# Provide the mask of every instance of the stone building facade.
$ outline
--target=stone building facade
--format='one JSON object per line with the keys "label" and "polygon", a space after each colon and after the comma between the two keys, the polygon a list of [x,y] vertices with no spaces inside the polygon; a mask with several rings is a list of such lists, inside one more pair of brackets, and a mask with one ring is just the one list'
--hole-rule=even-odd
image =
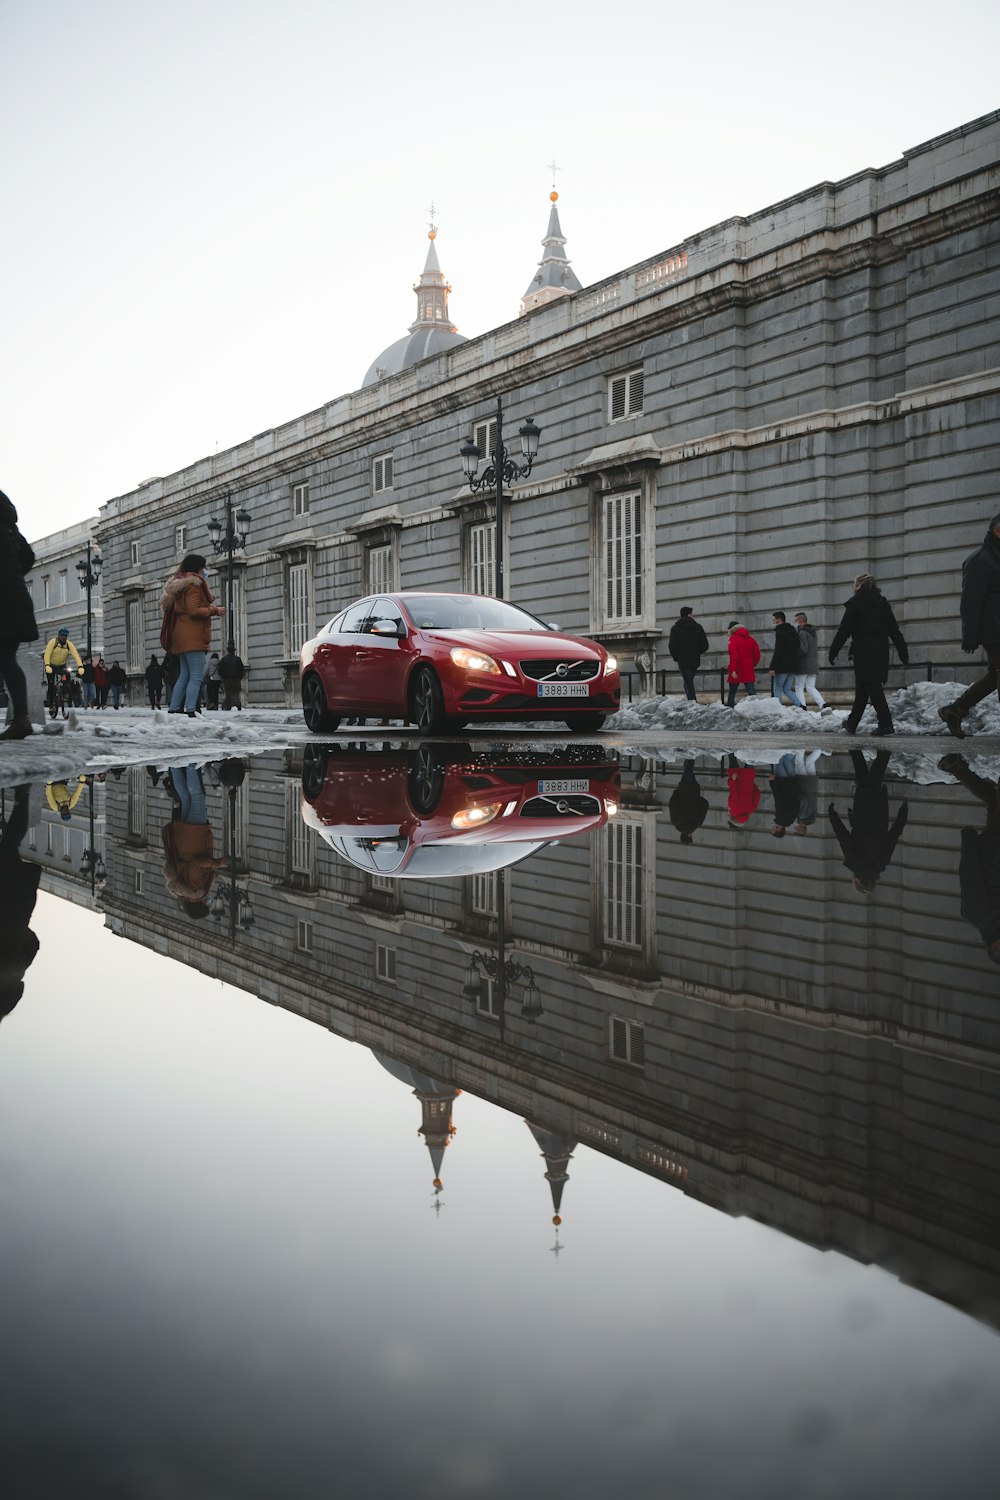
{"label": "stone building facade", "polygon": [[[79,581],[76,564],[87,557],[87,545],[95,536],[98,518],[94,517],[34,541],[35,564],[27,578],[40,635],[37,650],[40,659],[46,641],[64,626],[82,654],[87,645],[87,596]],[[103,651],[103,574],[91,591],[91,639],[94,656]]]}
{"label": "stone building facade", "polygon": [[471,433],[485,452],[498,394],[511,432],[530,414],[543,431],[531,478],[515,486],[506,513],[507,596],[565,628],[594,635],[644,667],[667,666],[665,638],[681,604],[695,605],[719,659],[731,617],[766,633],[773,609],[806,609],[828,641],[857,570],[873,571],[897,609],[916,670],[959,659],[957,620],[960,565],[998,506],[1000,390],[1000,111],[921,145],[886,167],[809,189],[752,217],[727,220],[598,284],[545,299],[510,324],[449,347],[282,425],[111,500],[101,508],[98,532],[106,561],[105,649],[137,675],[159,639],[159,590],[185,547],[209,552],[207,524],[229,498],[253,516],[249,544],[238,556],[234,597],[237,646],[248,665],[250,701],[278,705],[297,701],[296,657],[303,640],[353,598],[384,587],[491,590],[490,502],[470,494],[461,473],[458,448]]}

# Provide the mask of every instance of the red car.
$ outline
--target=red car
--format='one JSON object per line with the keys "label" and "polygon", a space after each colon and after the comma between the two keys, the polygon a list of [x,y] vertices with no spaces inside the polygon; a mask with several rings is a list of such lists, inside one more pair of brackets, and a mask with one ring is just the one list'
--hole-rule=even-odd
{"label": "red car", "polygon": [[578,758],[571,752],[524,755],[470,751],[468,747],[423,745],[415,749],[380,751],[349,746],[307,747],[303,767],[302,818],[344,859],[369,874],[418,879],[450,878],[508,868],[552,840],[595,830],[617,813],[621,795],[618,760],[595,749]]}
{"label": "red car", "polygon": [[558,719],[575,731],[595,732],[620,704],[620,677],[615,658],[595,641],[559,632],[518,607],[488,596],[451,593],[403,593],[370,596],[344,610],[302,647],[300,657],[302,704],[307,727],[316,734],[335,730],[344,716],[404,719],[426,735],[456,731],[469,722]]}

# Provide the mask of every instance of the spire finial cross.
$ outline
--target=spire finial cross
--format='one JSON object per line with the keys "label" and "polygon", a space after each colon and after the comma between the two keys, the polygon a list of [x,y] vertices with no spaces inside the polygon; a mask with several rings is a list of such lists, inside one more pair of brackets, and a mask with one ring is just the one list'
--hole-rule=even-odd
{"label": "spire finial cross", "polygon": [[429,215],[429,220],[428,227],[431,232],[436,232],[437,227],[436,222],[436,206],[432,198],[429,208],[425,210]]}
{"label": "spire finial cross", "polygon": [[553,182],[552,180],[553,191],[555,189],[555,175],[561,169],[557,164],[553,155],[553,160],[548,165],[549,169],[552,173]]}

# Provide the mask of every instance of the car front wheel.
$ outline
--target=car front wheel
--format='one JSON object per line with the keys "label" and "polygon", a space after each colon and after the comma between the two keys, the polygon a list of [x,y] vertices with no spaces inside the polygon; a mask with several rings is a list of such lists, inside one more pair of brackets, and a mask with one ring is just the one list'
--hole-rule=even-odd
{"label": "car front wheel", "polygon": [[340,717],[331,713],[328,707],[325,693],[321,680],[315,673],[311,673],[302,681],[302,703],[305,722],[311,733],[326,733],[336,731],[340,722]]}
{"label": "car front wheel", "polygon": [[604,725],[608,715],[601,713],[586,713],[577,715],[565,722],[572,732],[594,732],[600,730]]}
{"label": "car front wheel", "polygon": [[422,666],[415,671],[411,691],[409,717],[420,733],[433,735],[444,734],[449,729],[449,722],[445,713],[442,690],[436,674],[430,667]]}

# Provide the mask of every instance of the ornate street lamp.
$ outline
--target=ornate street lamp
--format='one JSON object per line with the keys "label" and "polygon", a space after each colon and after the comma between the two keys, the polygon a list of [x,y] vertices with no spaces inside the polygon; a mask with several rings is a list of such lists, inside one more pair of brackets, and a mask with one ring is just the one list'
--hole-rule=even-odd
{"label": "ornate street lamp", "polygon": [[87,607],[87,621],[86,625],[87,643],[87,654],[92,656],[92,593],[101,575],[103,560],[88,538],[86,558],[78,561],[76,568],[81,588],[86,593]]}
{"label": "ornate street lamp", "polygon": [[470,439],[462,445],[460,452],[465,478],[472,492],[493,488],[495,493],[495,521],[496,529],[495,552],[495,596],[502,599],[504,594],[503,503],[504,495],[503,486],[505,482],[508,486],[530,474],[538,449],[541,430],[530,417],[519,429],[523,462],[516,463],[503,441],[503,419],[502,398],[497,397],[496,444],[488,458],[488,465],[481,475],[476,474],[481,456],[475,443]]}
{"label": "ornate street lamp", "polygon": [[506,959],[505,900],[505,871],[498,871],[497,876],[497,950],[493,952],[476,949],[471,955],[462,991],[464,997],[474,1006],[481,995],[483,978],[480,969],[497,984],[501,1027],[505,1025],[508,992],[511,985],[522,982],[526,987],[521,1006],[522,1018],[534,1024],[544,1013],[532,966]]}
{"label": "ornate street lamp", "polygon": [[235,937],[238,930],[247,931],[255,924],[255,918],[248,889],[237,882],[236,819],[238,790],[245,778],[246,768],[243,762],[235,757],[223,762],[219,769],[220,779],[228,794],[229,879],[217,881],[210,908],[213,919],[219,924],[228,910],[230,939]]}
{"label": "ornate street lamp", "polygon": [[93,777],[89,777],[87,782],[88,794],[89,846],[84,849],[79,870],[81,877],[90,881],[92,896],[96,895],[97,886],[104,887],[107,878],[105,864],[100,852],[96,847],[95,826],[94,791]]}
{"label": "ornate street lamp", "polygon": [[225,553],[227,557],[227,622],[228,634],[227,649],[236,650],[233,599],[233,555],[235,551],[244,548],[248,540],[251,515],[242,507],[234,513],[231,495],[227,495],[225,501],[226,515],[224,524],[214,517],[208,523],[208,531],[214,552],[218,555]]}

